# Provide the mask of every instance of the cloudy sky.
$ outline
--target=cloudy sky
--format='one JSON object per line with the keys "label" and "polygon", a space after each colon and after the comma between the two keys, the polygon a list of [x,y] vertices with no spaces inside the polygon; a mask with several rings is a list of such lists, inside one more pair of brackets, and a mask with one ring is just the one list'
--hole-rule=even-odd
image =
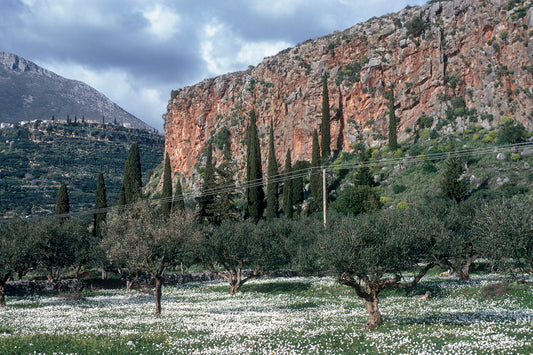
{"label": "cloudy sky", "polygon": [[336,30],[343,30],[372,17],[398,11],[408,5],[422,5],[426,0],[149,0],[0,0],[0,50],[17,54],[67,78],[84,81],[103,93],[126,110],[162,132],[163,124],[162,114],[166,112],[166,106],[171,90],[194,84],[204,79],[229,72],[247,69],[248,65],[256,65],[264,58],[308,39],[326,35]]}

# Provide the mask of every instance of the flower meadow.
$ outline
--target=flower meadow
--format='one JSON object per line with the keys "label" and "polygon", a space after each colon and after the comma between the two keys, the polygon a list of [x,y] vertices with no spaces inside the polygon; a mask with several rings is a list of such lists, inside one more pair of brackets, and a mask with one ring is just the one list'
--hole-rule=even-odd
{"label": "flower meadow", "polygon": [[[340,285],[332,278],[307,277],[262,279],[246,283],[235,297],[227,294],[227,285],[221,282],[199,283],[163,287],[162,316],[154,316],[154,300],[152,296],[138,291],[109,290],[87,291],[78,300],[62,297],[8,298],[7,308],[0,309],[0,353],[5,354],[277,354],[524,354],[533,353],[533,294],[531,285],[510,284],[507,292],[500,296],[482,296],[482,287],[500,280],[497,275],[483,275],[464,282],[434,276],[426,278],[414,291],[385,291],[379,301],[384,323],[376,332],[361,330],[368,317],[362,303],[349,288]],[[433,294],[426,300],[413,299],[411,295],[428,291]]]}

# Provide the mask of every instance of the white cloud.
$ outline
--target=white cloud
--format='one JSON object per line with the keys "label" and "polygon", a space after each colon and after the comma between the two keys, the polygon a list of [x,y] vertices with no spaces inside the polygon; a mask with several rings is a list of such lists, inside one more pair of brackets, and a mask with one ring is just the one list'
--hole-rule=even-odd
{"label": "white cloud", "polygon": [[158,4],[154,7],[147,11],[143,11],[143,16],[149,21],[150,25],[148,31],[156,36],[162,40],[168,40],[173,35],[179,31],[178,25],[179,25],[181,21],[181,17],[176,13],[169,9]]}
{"label": "white cloud", "polygon": [[201,56],[206,64],[209,75],[220,75],[231,71],[242,70],[251,64],[255,65],[265,57],[273,55],[277,53],[281,50],[290,46],[290,43],[281,40],[275,41],[246,41],[235,33],[226,25],[215,20],[204,26],[201,35]]}
{"label": "white cloud", "polygon": [[243,43],[240,50],[237,54],[236,58],[239,63],[246,64],[255,64],[259,63],[262,59],[268,56],[272,56],[278,53],[283,49],[287,48],[292,45],[288,42],[282,41],[262,41],[260,42],[255,42]]}
{"label": "white cloud", "polygon": [[305,0],[271,0],[267,1],[261,0],[253,0],[250,5],[252,10],[260,14],[265,14],[270,16],[274,16],[278,17],[294,15],[297,9],[304,4],[309,2]]}

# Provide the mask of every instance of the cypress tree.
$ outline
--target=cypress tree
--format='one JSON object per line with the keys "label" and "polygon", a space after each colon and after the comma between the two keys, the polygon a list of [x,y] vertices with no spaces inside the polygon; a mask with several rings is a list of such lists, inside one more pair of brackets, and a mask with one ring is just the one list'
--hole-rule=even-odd
{"label": "cypress tree", "polygon": [[212,142],[210,142],[207,147],[206,156],[206,163],[204,171],[204,175],[202,189],[202,193],[200,197],[199,206],[199,218],[203,221],[213,222],[214,211],[214,207],[213,205],[215,201],[214,195],[213,193],[216,187],[215,171],[212,159]]}
{"label": "cypress tree", "polygon": [[[103,173],[99,173],[97,180],[97,184],[95,196],[95,207],[96,211],[107,208],[107,199],[106,188],[104,180]],[[94,214],[93,236],[94,235],[98,237],[102,239],[102,225],[106,220],[106,212],[100,212]]]}
{"label": "cypress tree", "polygon": [[369,167],[364,164],[367,161],[363,155],[362,159],[363,158],[359,167],[357,170],[354,181],[355,186],[368,186],[373,187],[377,186],[369,168]]}
{"label": "cypress tree", "polygon": [[331,141],[330,130],[330,115],[329,96],[327,84],[327,74],[323,76],[322,115],[321,126],[321,137],[322,159],[323,162],[327,162],[329,158],[330,154],[330,145]]}
{"label": "cypress tree", "polygon": [[125,204],[129,204],[136,201],[142,197],[142,178],[140,157],[138,144],[135,143],[131,146],[129,154],[126,161],[125,168],[123,183],[124,190]]}
{"label": "cypress tree", "polygon": [[320,149],[318,141],[318,134],[315,128],[313,134],[312,153],[310,185],[311,191],[317,208],[322,210],[322,197],[323,191],[322,186],[320,169],[321,163],[320,153]]}
{"label": "cypress tree", "polygon": [[[68,214],[69,212],[69,199],[67,187],[65,184],[61,184],[59,189],[57,201],[56,206],[56,215],[61,215]],[[62,218],[67,218],[65,217],[59,217]]]}
{"label": "cypress tree", "polygon": [[175,187],[174,199],[173,203],[172,208],[173,209],[181,211],[184,211],[185,209],[184,199],[182,191],[182,187],[180,182],[180,178],[179,177],[177,183]]}
{"label": "cypress tree", "polygon": [[464,163],[460,157],[450,157],[446,162],[444,171],[440,181],[440,186],[444,194],[449,198],[454,200],[459,203],[468,197],[469,187],[469,183],[468,179],[464,178],[463,175],[465,171]]}
{"label": "cypress tree", "polygon": [[397,118],[395,115],[395,105],[394,103],[395,99],[394,94],[394,89],[391,83],[391,88],[387,95],[389,100],[387,105],[389,110],[389,140],[388,145],[391,152],[397,151]]}
{"label": "cypress tree", "polygon": [[162,196],[161,209],[161,213],[164,218],[168,218],[170,214],[172,207],[172,188],[171,169],[169,156],[167,151],[165,155],[164,166],[163,179]]}
{"label": "cypress tree", "polygon": [[267,220],[271,220],[278,217],[279,204],[278,201],[278,194],[279,184],[277,181],[278,169],[278,165],[275,154],[274,140],[273,123],[271,119],[271,122],[269,136],[269,154],[268,158],[267,185],[267,197],[266,195],[267,203],[265,215]]}
{"label": "cypress tree", "polygon": [[224,145],[223,160],[217,169],[217,173],[219,177],[219,181],[217,186],[220,192],[218,197],[215,202],[215,207],[217,219],[217,223],[228,219],[235,219],[238,213],[235,203],[236,195],[234,175],[235,177],[235,169],[232,157],[231,146],[229,138]]}
{"label": "cypress tree", "polygon": [[300,209],[299,205],[304,201],[304,194],[303,189],[304,187],[302,174],[304,170],[309,169],[310,163],[306,161],[296,161],[291,168],[291,170],[293,177],[291,181],[291,189],[292,201],[293,205],[297,205],[299,210]]}
{"label": "cypress tree", "polygon": [[293,196],[292,185],[293,181],[292,176],[292,171],[291,152],[289,148],[286,153],[285,168],[284,184],[283,191],[283,208],[286,218],[293,218]]}
{"label": "cypress tree", "polygon": [[119,196],[118,204],[119,206],[119,213],[120,213],[126,204],[125,191],[124,186],[122,186]]}
{"label": "cypress tree", "polygon": [[251,110],[249,114],[250,120],[250,124],[248,128],[247,153],[247,215],[256,222],[262,217],[264,208],[264,193],[262,185],[262,168],[261,161],[260,146],[256,122],[256,114],[254,110]]}

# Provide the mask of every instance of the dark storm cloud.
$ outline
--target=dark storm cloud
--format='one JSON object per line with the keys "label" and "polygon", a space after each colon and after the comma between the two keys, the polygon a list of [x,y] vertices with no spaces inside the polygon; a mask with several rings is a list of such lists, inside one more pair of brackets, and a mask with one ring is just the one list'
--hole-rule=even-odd
{"label": "dark storm cloud", "polygon": [[0,5],[0,50],[15,53],[69,78],[85,81],[108,96],[124,108],[159,129],[163,128],[160,114],[164,113],[170,90],[192,84],[205,78],[232,71],[245,69],[249,65],[256,65],[262,58],[308,39],[326,35],[336,30],[343,30],[368,18],[399,10],[408,4],[412,5],[423,4],[421,0],[227,0],[182,1],[166,0],[145,1],[141,0],[102,0],[80,1],[58,0],[1,0]]}

